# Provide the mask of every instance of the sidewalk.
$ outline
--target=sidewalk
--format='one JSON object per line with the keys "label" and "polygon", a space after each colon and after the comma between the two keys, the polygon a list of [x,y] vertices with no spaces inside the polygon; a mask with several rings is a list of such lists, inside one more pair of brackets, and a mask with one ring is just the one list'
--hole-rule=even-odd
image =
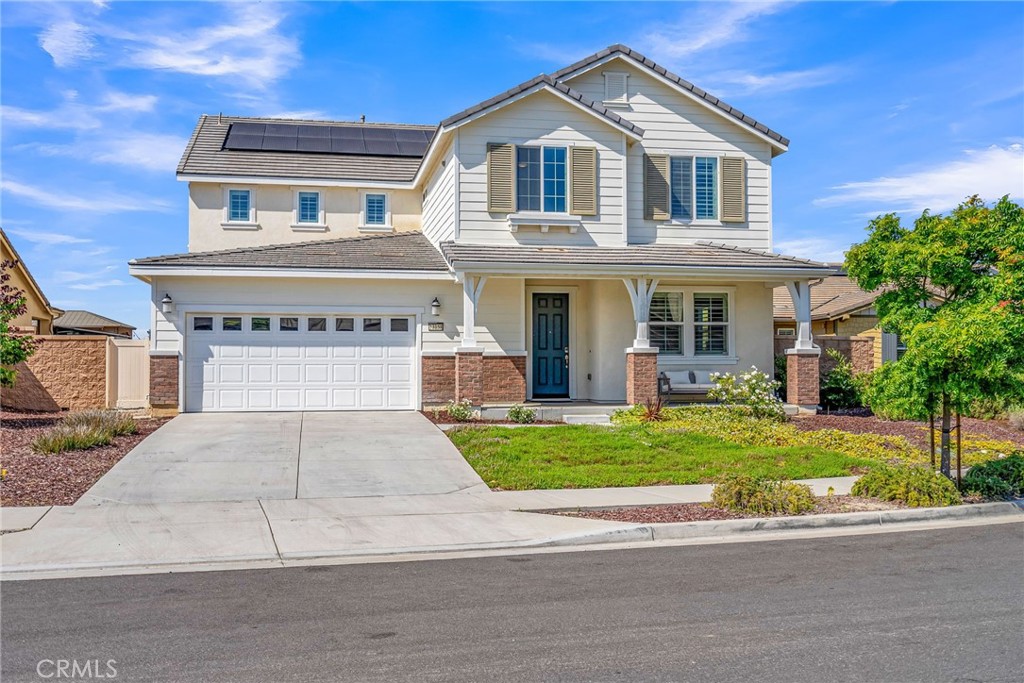
{"label": "sidewalk", "polygon": [[[657,540],[653,528],[659,526],[658,537],[679,538],[680,533],[730,532],[730,526],[640,525],[533,513],[525,511],[709,501],[710,485],[577,490],[498,492],[476,489],[453,494],[321,499],[299,499],[147,504],[108,504],[43,508],[0,508],[3,529],[28,529],[0,536],[1,569],[5,579],[74,574],[110,574],[145,571],[193,570],[229,566],[280,566],[286,562],[319,558],[390,557],[401,554],[456,552]],[[821,495],[831,487],[837,495],[848,493],[854,477],[806,481]],[[738,531],[764,527],[764,520],[733,520]],[[881,523],[878,513],[868,514],[868,523]]]}

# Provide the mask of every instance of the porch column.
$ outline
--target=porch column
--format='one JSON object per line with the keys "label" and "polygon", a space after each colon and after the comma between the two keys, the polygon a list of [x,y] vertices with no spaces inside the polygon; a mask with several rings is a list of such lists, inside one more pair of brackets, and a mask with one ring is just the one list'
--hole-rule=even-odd
{"label": "porch column", "polygon": [[821,350],[813,344],[811,324],[810,287],[807,281],[794,281],[786,283],[794,305],[794,311],[797,324],[797,338],[793,348],[785,350],[787,361],[787,402],[805,412],[816,412],[819,401],[819,365]]}
{"label": "porch column", "polygon": [[623,280],[630,296],[636,327],[636,333],[632,348],[650,348],[649,333],[649,314],[651,301],[659,280],[642,277],[637,278],[627,278]]}
{"label": "porch column", "polygon": [[649,314],[651,301],[659,280],[642,277],[623,279],[630,296],[636,327],[635,338],[631,347],[626,350],[626,402],[631,405],[655,401],[658,397],[658,372],[657,368],[658,348],[651,346],[649,335]]}
{"label": "porch column", "polygon": [[463,332],[460,345],[456,350],[455,366],[456,376],[456,401],[468,400],[474,407],[483,404],[483,349],[477,346],[475,336],[475,325],[477,308],[487,277],[464,275],[463,282]]}

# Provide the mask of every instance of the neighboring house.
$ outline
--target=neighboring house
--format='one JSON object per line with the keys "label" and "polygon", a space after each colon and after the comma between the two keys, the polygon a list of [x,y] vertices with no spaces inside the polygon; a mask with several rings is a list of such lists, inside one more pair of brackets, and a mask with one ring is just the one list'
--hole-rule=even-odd
{"label": "neighboring house", "polygon": [[15,267],[8,272],[11,278],[7,284],[24,292],[27,306],[26,312],[11,322],[15,332],[48,335],[53,333],[53,319],[64,312],[52,306],[4,231],[0,227],[0,261],[16,261]]}
{"label": "neighboring house", "polygon": [[123,338],[132,338],[135,327],[85,310],[68,310],[53,321],[54,334],[61,335],[102,335]]}
{"label": "neighboring house", "polygon": [[460,398],[475,404],[552,400],[633,403],[656,397],[659,371],[741,371],[751,366],[772,369],[772,290],[785,283],[796,294],[801,322],[790,359],[790,400],[802,404],[817,404],[818,351],[811,341],[808,282],[832,272],[826,264],[772,253],[771,161],[789,148],[787,138],[624,46],[616,45],[550,75],[539,76],[431,126],[201,116],[178,167],[178,179],[189,183],[189,252],[131,261],[130,273],[152,285],[151,404],[186,411],[415,409]]}
{"label": "neighboring house", "polygon": [[[905,349],[896,334],[885,332],[880,327],[874,304],[880,291],[865,292],[844,271],[841,264],[831,264],[834,269],[833,273],[819,280],[810,282],[811,327],[813,336],[819,343],[855,337],[867,342],[868,352],[860,355],[861,362],[856,363],[858,371],[868,371],[878,367],[884,362],[897,359]],[[791,297],[785,286],[774,289],[774,324],[777,353],[788,346],[798,331]]]}

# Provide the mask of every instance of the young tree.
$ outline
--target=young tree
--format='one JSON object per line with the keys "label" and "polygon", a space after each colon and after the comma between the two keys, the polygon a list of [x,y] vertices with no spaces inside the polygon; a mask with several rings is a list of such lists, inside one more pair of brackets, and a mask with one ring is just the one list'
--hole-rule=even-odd
{"label": "young tree", "polygon": [[17,317],[26,313],[26,299],[23,291],[9,283],[11,277],[9,271],[15,267],[16,261],[0,261],[0,387],[13,387],[16,379],[16,372],[13,367],[17,363],[26,360],[35,350],[35,342],[31,336],[15,334],[11,329],[11,322]]}
{"label": "young tree", "polygon": [[882,329],[899,334],[907,350],[898,361],[887,363],[873,373],[864,395],[872,410],[897,417],[923,419],[941,412],[941,471],[950,476],[950,438],[952,413],[963,411],[976,399],[997,397],[1024,400],[1024,208],[1004,197],[991,207],[974,195],[946,216],[925,212],[907,229],[893,213],[870,221],[867,240],[852,247],[846,258],[846,270],[864,290],[884,289],[875,302]]}

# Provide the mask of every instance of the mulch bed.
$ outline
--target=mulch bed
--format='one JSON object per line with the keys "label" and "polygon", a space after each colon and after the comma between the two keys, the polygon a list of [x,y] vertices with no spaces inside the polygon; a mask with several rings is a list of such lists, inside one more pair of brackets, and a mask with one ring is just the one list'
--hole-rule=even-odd
{"label": "mulch bed", "polygon": [[[445,410],[422,410],[421,413],[434,424],[445,425],[455,424],[469,426],[495,426],[521,424],[510,420],[483,419],[467,421],[461,421],[454,418]],[[546,424],[553,425],[561,425],[565,422],[537,420],[527,424],[542,425]]]}
{"label": "mulch bed", "polygon": [[[702,503],[687,503],[638,507],[631,507],[608,509],[584,509],[573,511],[556,511],[552,513],[562,516],[641,524],[722,520],[761,517],[766,515],[742,513],[715,507]],[[904,507],[897,503],[871,498],[848,496],[817,497],[815,510],[804,514],[820,514],[871,511],[896,509]]]}
{"label": "mulch bed", "polygon": [[58,423],[67,413],[18,413],[3,411],[0,415],[0,467],[6,470],[6,475],[0,483],[0,503],[4,506],[71,505],[129,451],[168,420],[155,418],[137,418],[138,434],[117,437],[110,445],[80,451],[72,451],[59,454],[38,454],[32,451],[31,444],[37,437]]}
{"label": "mulch bed", "polygon": [[[908,421],[887,421],[875,416],[823,415],[825,414],[800,416],[794,418],[791,423],[800,430],[809,431],[824,429],[836,429],[854,433],[872,433],[890,436],[903,436],[913,445],[926,451],[929,447],[928,423]],[[1024,449],[1024,432],[1018,431],[1009,426],[1008,422],[1003,421],[962,418],[963,438],[977,438],[1012,442]],[[936,442],[941,438],[936,431]]]}

